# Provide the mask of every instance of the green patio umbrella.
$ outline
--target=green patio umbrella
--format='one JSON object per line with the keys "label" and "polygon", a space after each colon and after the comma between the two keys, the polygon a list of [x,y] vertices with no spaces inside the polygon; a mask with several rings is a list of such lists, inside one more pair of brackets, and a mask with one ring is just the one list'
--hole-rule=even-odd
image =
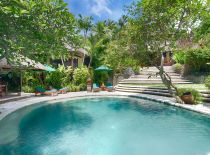
{"label": "green patio umbrella", "polygon": [[97,72],[102,74],[101,77],[101,82],[103,86],[106,79],[107,81],[108,78],[109,77],[104,75],[104,74],[101,73],[107,73],[107,74],[108,75],[108,72],[112,71],[113,70],[108,67],[104,65],[103,65],[99,67],[94,70],[97,71]]}
{"label": "green patio umbrella", "polygon": [[45,69],[45,71],[52,72],[57,70],[47,65],[44,65]]}
{"label": "green patio umbrella", "polygon": [[101,66],[95,69],[95,71],[111,71],[113,70],[104,65]]}

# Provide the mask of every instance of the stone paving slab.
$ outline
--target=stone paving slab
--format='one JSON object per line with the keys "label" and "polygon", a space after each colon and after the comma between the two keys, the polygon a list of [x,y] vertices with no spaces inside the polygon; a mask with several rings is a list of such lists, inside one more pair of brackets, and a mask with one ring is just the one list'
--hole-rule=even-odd
{"label": "stone paving slab", "polygon": [[201,104],[199,105],[189,105],[176,103],[174,99],[173,98],[157,96],[153,95],[142,94],[136,93],[116,92],[99,92],[95,93],[81,92],[72,92],[70,93],[64,94],[60,94],[57,96],[35,96],[28,98],[10,102],[2,104],[0,104],[0,120],[12,112],[13,112],[21,108],[42,102],[47,102],[45,101],[52,102],[57,102],[63,100],[77,99],[89,97],[110,97],[114,96],[121,97],[132,97],[146,99],[154,101],[157,101],[166,104],[174,106],[179,107],[193,111],[208,115],[210,116],[210,108]]}

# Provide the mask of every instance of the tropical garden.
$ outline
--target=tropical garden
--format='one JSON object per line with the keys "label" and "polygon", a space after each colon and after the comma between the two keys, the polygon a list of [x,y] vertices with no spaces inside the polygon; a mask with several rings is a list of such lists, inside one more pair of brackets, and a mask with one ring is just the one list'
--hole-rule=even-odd
{"label": "tropical garden", "polygon": [[[0,59],[5,57],[9,60],[14,60],[17,56],[22,55],[35,61],[46,64],[52,67],[51,60],[55,59],[59,59],[63,62],[73,57],[76,52],[70,52],[66,47],[67,44],[75,49],[83,48],[88,52],[89,58],[89,63],[76,69],[63,63],[53,72],[39,72],[27,70],[23,71],[23,90],[26,92],[33,92],[36,85],[50,85],[55,88],[68,87],[70,91],[78,91],[86,89],[86,82],[89,77],[99,83],[106,80],[109,73],[95,73],[94,69],[102,65],[106,65],[113,70],[111,74],[115,77],[122,74],[129,66],[136,74],[140,73],[140,67],[155,66],[160,70],[155,74],[160,76],[164,85],[168,89],[171,94],[179,100],[179,95],[182,90],[172,83],[170,76],[163,70],[162,53],[168,49],[173,51],[174,70],[184,75],[204,75],[206,87],[210,89],[210,38],[210,4],[208,0],[170,0],[166,1],[158,0],[141,0],[134,2],[131,6],[126,6],[125,13],[118,21],[109,20],[93,22],[93,18],[80,15],[76,17],[68,10],[67,5],[63,0],[32,0],[28,1],[20,0],[1,0],[0,5]],[[19,74],[17,70],[12,74]],[[45,77],[40,79],[40,74]],[[197,94],[196,90],[192,90]]]}

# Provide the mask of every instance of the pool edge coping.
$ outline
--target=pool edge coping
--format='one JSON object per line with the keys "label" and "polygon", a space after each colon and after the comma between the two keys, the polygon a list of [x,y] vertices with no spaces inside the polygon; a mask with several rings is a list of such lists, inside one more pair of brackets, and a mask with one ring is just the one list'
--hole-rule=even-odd
{"label": "pool edge coping", "polygon": [[[114,92],[110,93],[74,93],[73,97],[71,93],[67,93],[69,94],[63,96],[59,96],[59,98],[53,97],[48,97],[32,98],[22,99],[17,101],[13,101],[6,103],[0,105],[0,121],[10,114],[16,111],[25,107],[44,102],[58,102],[64,100],[74,100],[83,98],[96,97],[128,97],[133,98],[144,99],[152,101],[154,101],[168,105],[169,105],[181,108],[195,112],[209,116],[210,116],[210,108],[206,107],[202,105],[190,105],[177,103],[173,101],[173,98],[162,97],[158,96],[141,94],[133,93],[125,93],[118,92]],[[28,104],[24,103],[26,99],[26,101],[32,101]],[[18,103],[13,103],[16,102]],[[13,106],[14,104],[14,108]]]}

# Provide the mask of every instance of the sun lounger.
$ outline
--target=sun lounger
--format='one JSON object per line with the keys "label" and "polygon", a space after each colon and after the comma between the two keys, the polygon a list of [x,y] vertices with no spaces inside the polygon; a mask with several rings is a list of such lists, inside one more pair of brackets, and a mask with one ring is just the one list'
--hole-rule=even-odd
{"label": "sun lounger", "polygon": [[35,96],[38,95],[49,95],[54,96],[58,94],[58,91],[55,89],[50,90],[46,90],[42,87],[36,87],[35,90]]}
{"label": "sun lounger", "polygon": [[101,90],[97,84],[95,83],[93,83],[93,92],[99,92]]}
{"label": "sun lounger", "polygon": [[111,83],[107,83],[106,86],[106,90],[110,92],[114,90],[113,85]]}
{"label": "sun lounger", "polygon": [[68,89],[69,88],[65,87],[60,89],[57,91],[61,94],[66,94],[68,90]]}

